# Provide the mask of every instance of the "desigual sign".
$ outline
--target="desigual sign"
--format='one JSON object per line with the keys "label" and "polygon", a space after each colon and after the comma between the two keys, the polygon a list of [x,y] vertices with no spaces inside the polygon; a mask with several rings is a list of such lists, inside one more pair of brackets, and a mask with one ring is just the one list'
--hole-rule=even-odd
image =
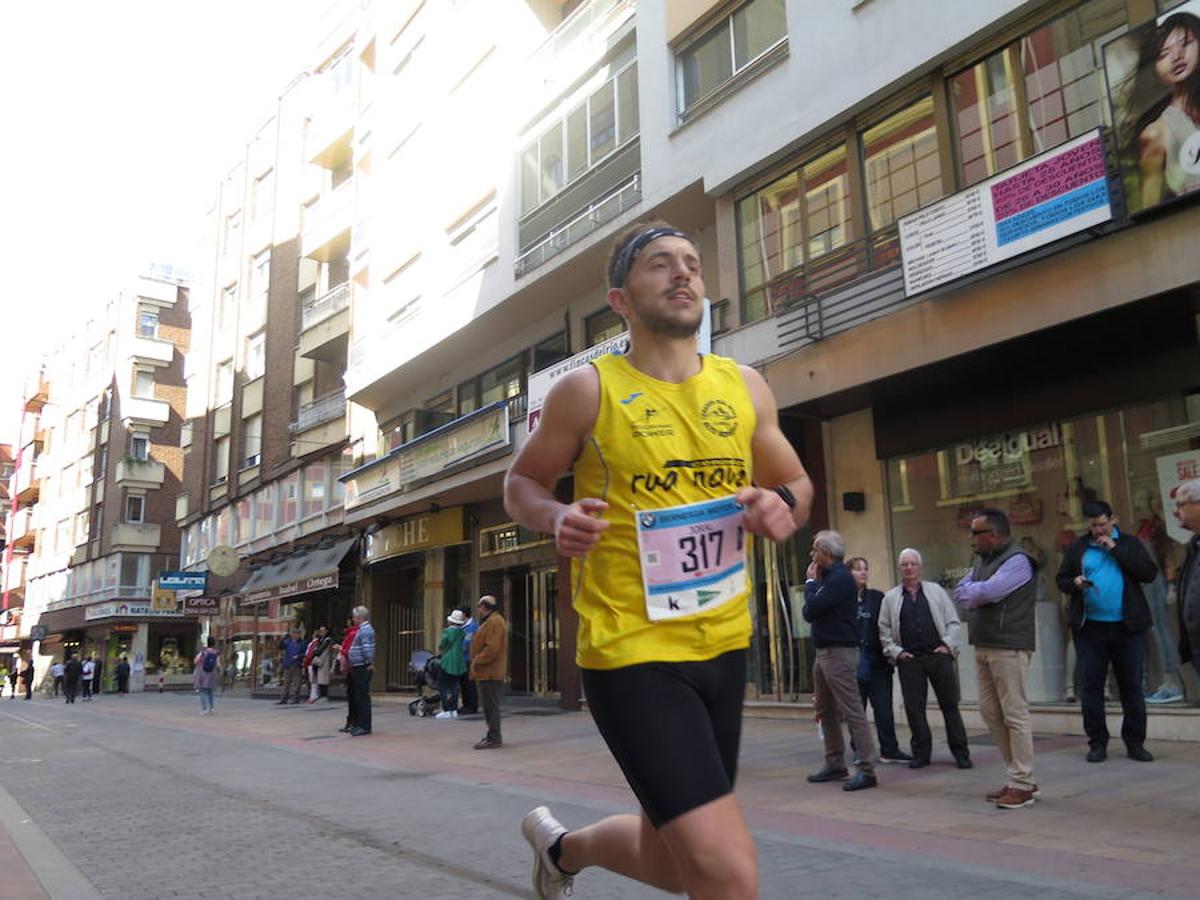
{"label": "desigual sign", "polygon": [[994,463],[1002,460],[1013,461],[1023,459],[1030,451],[1053,448],[1061,446],[1061,434],[1057,423],[1045,427],[1010,433],[974,442],[963,442],[954,447],[954,460],[956,465],[963,466],[973,463]]}

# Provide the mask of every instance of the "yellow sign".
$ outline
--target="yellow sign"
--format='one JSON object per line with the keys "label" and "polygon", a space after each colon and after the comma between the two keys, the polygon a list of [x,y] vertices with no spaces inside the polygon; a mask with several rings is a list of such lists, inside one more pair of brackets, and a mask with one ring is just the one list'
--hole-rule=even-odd
{"label": "yellow sign", "polygon": [[463,543],[467,540],[464,524],[465,520],[463,507],[455,507],[434,513],[426,513],[393,523],[372,534],[366,535],[364,559],[369,563],[396,556],[448,545]]}
{"label": "yellow sign", "polygon": [[152,611],[175,611],[177,607],[176,592],[173,590],[161,588],[156,585],[153,592],[151,604]]}

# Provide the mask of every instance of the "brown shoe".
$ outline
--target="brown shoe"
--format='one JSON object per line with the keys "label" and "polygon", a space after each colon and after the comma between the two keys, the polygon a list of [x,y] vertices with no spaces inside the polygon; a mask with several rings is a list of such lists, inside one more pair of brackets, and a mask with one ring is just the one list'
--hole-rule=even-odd
{"label": "brown shoe", "polygon": [[1006,809],[1015,809],[1034,805],[1035,800],[1033,790],[1027,791],[1009,787],[995,802],[997,808]]}
{"label": "brown shoe", "polygon": [[486,738],[477,742],[474,746],[474,750],[482,750],[498,748],[502,746],[502,742],[498,741],[493,741]]}
{"label": "brown shoe", "polygon": [[[987,802],[995,803],[1009,788],[1007,784],[996,791],[988,793],[985,797]],[[1035,799],[1040,797],[1040,791],[1037,783],[1033,784],[1031,793]]]}

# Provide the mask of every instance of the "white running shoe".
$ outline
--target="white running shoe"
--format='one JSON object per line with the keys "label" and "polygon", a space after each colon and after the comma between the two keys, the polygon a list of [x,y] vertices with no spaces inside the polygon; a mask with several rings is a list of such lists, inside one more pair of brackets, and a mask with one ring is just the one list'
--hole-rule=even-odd
{"label": "white running shoe", "polygon": [[442,711],[437,713],[434,717],[437,719],[446,719],[453,718],[454,716],[453,712],[449,711]]}
{"label": "white running shoe", "polygon": [[545,805],[531,810],[522,820],[521,829],[523,835],[534,851],[532,878],[535,897],[541,900],[550,900],[571,896],[573,892],[573,876],[563,873],[550,858],[549,850],[566,830]]}

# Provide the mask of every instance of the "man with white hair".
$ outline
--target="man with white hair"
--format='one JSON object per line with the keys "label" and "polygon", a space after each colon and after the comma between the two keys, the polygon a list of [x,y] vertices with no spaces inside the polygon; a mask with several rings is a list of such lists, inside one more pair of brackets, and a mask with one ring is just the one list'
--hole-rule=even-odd
{"label": "man with white hair", "polygon": [[961,644],[961,623],[953,601],[938,583],[922,580],[923,560],[920,551],[906,547],[897,558],[902,583],[885,593],[880,610],[879,631],[884,653],[898,669],[907,718],[912,736],[911,748],[913,756],[908,768],[919,769],[931,764],[932,736],[926,716],[928,686],[932,686],[944,719],[948,744],[959,769],[972,768],[966,731],[959,709],[960,691],[955,661]]}
{"label": "man with white hair", "polygon": [[1177,587],[1178,606],[1180,622],[1180,654],[1183,662],[1191,661],[1194,669],[1200,662],[1200,479],[1192,479],[1179,485],[1173,493],[1174,513],[1179,522],[1193,534],[1187,546],[1185,561],[1179,572]]}
{"label": "man with white hair", "polygon": [[370,734],[372,730],[372,719],[370,693],[370,680],[374,671],[375,635],[373,627],[369,621],[369,610],[364,606],[356,606],[352,613],[353,621],[358,627],[347,654],[350,666],[348,698],[351,718],[354,723],[348,733],[354,737]]}
{"label": "man with white hair", "polygon": [[808,782],[817,783],[846,779],[848,775],[841,721],[847,722],[858,756],[856,776],[843,785],[843,790],[854,791],[875,787],[878,783],[875,773],[876,751],[874,737],[868,725],[857,686],[859,647],[857,620],[857,585],[844,563],[845,543],[839,532],[827,530],[814,535],[802,614],[810,625],[816,656],[813,672],[814,684],[814,706],[825,743],[825,767],[807,777]]}

